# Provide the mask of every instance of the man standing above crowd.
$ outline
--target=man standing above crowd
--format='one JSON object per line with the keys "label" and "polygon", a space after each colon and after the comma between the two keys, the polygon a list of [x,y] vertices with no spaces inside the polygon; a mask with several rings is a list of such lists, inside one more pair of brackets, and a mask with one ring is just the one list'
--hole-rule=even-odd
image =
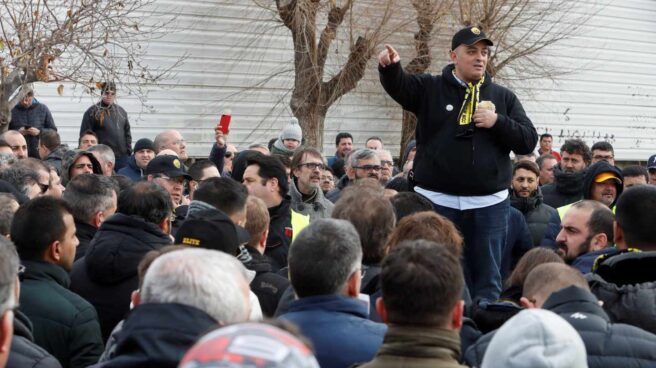
{"label": "man standing above crowd", "polygon": [[124,109],[115,103],[116,94],[117,90],[114,82],[106,82],[102,84],[102,96],[100,101],[92,106],[85,112],[80,129],[80,136],[88,130],[93,131],[97,137],[98,143],[108,145],[114,152],[116,160],[115,169],[118,170],[125,166],[131,153],[132,143],[131,129],[127,113]]}
{"label": "man standing above crowd", "polygon": [[555,208],[561,207],[579,200],[583,197],[585,171],[591,160],[591,153],[586,143],[579,139],[572,139],[565,141],[561,148],[562,159],[558,165],[554,167],[554,176],[555,180],[552,184],[544,185],[542,191],[545,203]]}
{"label": "man standing above crowd", "polygon": [[320,186],[321,175],[324,168],[324,162],[323,157],[320,152],[313,148],[302,148],[295,153],[291,161],[292,173],[292,178],[289,191],[291,199],[292,208],[299,213],[310,216],[310,221],[320,218],[330,218],[334,204],[325,198]]}
{"label": "man standing above crowd", "polygon": [[557,161],[561,161],[561,155],[557,152],[552,149],[553,142],[553,138],[551,134],[545,133],[540,136],[539,144],[540,146],[537,153],[541,156],[547,155],[551,155],[555,157]]}
{"label": "man standing above crowd", "polygon": [[24,136],[27,143],[29,156],[35,158],[39,158],[38,148],[39,136],[40,132],[44,129],[48,129],[57,130],[51,113],[46,105],[41,103],[34,98],[34,91],[30,88],[22,88],[21,93],[23,96],[18,104],[11,110],[11,120],[7,129],[17,131]]}
{"label": "man standing above crowd", "polygon": [[452,63],[443,69],[441,76],[433,76],[428,74],[410,75],[401,67],[399,54],[389,45],[379,55],[379,73],[384,89],[406,110],[415,113],[418,119],[416,131],[417,151],[413,163],[415,191],[430,199],[439,213],[454,221],[464,235],[466,245],[464,253],[466,280],[474,298],[496,300],[500,295],[502,283],[499,266],[506,239],[509,211],[508,189],[511,179],[510,150],[520,155],[532,152],[538,140],[536,131],[516,96],[511,91],[492,82],[486,68],[492,43],[478,27],[467,27],[457,32],[452,39],[450,58]]}

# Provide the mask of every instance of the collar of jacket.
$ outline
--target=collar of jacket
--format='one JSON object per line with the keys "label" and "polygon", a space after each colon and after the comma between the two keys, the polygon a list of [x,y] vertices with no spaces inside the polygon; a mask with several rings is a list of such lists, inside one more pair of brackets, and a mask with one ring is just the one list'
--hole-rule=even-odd
{"label": "collar of jacket", "polygon": [[76,235],[79,239],[80,235],[82,235],[82,237],[89,240],[93,238],[98,229],[90,224],[76,220],[74,220],[76,227]]}
{"label": "collar of jacket", "polygon": [[594,315],[604,319],[608,322],[610,322],[609,317],[599,304],[597,299],[590,291],[574,286],[570,286],[552,293],[541,308],[550,310],[558,314],[580,313]]}
{"label": "collar of jacket", "polygon": [[383,355],[406,356],[419,358],[448,359],[456,361],[460,358],[460,338],[458,332],[440,328],[416,327],[405,326],[390,325],[385,335],[383,343],[378,354]]}
{"label": "collar of jacket", "polygon": [[283,216],[285,216],[289,217],[291,213],[290,204],[291,203],[290,198],[288,195],[286,195],[278,206],[276,206],[268,208],[268,211],[271,219]]}
{"label": "collar of jacket", "polygon": [[574,173],[562,171],[559,165],[554,166],[554,172],[556,191],[563,194],[567,195],[571,195],[579,193],[583,194],[584,180],[587,169]]}
{"label": "collar of jacket", "polygon": [[21,279],[24,280],[31,280],[52,281],[68,289],[70,285],[70,278],[65,269],[58,265],[44,261],[31,261],[25,260],[20,262],[25,267],[25,271]]}
{"label": "collar of jacket", "polygon": [[510,189],[510,202],[512,206],[524,214],[533,210],[539,206],[543,201],[543,197],[539,186],[534,194],[528,197],[520,197],[516,196],[514,190]]}
{"label": "collar of jacket", "polygon": [[341,190],[350,185],[351,183],[351,181],[347,174],[344,174],[338,181],[336,185],[336,188],[340,190]]}
{"label": "collar of jacket", "polygon": [[368,318],[368,310],[365,304],[354,298],[333,294],[329,295],[321,295],[301,298],[292,302],[287,313],[319,310],[343,313],[354,315],[363,318]]}
{"label": "collar of jacket", "polygon": [[252,258],[249,262],[245,262],[244,265],[247,269],[254,271],[257,273],[270,272],[272,271],[272,267],[267,257],[261,254],[255,248],[248,246],[244,246]]}
{"label": "collar of jacket", "polygon": [[[466,89],[454,75],[455,71],[455,64],[449,64],[443,68],[442,73],[442,78],[446,79],[450,84],[454,85],[463,90]],[[492,78],[490,74],[486,72],[485,75],[485,79],[482,84],[480,88],[482,89],[486,87],[492,83]]]}
{"label": "collar of jacket", "polygon": [[[297,203],[301,204],[304,203],[309,205],[318,206],[322,209],[326,209],[322,202],[324,198],[322,190],[318,187],[314,187],[314,192],[308,200],[304,201],[303,198],[303,194],[298,190],[295,177],[290,181],[289,190],[289,194],[291,198],[293,203]],[[300,208],[297,210],[301,210]]]}

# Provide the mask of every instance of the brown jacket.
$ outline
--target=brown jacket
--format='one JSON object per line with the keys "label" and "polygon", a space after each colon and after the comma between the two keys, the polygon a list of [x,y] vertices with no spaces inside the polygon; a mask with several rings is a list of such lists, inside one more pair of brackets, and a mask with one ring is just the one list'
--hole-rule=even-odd
{"label": "brown jacket", "polygon": [[458,332],[436,328],[413,327],[390,325],[384,339],[383,344],[374,359],[360,368],[453,368],[467,367],[459,364],[458,359],[460,355],[460,338]]}

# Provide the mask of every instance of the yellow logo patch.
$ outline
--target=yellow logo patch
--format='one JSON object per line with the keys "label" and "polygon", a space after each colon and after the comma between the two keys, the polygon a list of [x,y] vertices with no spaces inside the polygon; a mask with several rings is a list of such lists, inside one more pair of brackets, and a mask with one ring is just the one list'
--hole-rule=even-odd
{"label": "yellow logo patch", "polygon": [[481,33],[480,29],[476,27],[472,27],[471,30],[472,33],[476,35],[479,35]]}
{"label": "yellow logo patch", "polygon": [[179,160],[177,159],[176,158],[173,162],[173,165],[177,168],[179,169],[181,166],[181,164]]}
{"label": "yellow logo patch", "polygon": [[183,238],[181,242],[181,243],[185,245],[198,246],[200,246],[200,241],[199,239],[184,237]]}

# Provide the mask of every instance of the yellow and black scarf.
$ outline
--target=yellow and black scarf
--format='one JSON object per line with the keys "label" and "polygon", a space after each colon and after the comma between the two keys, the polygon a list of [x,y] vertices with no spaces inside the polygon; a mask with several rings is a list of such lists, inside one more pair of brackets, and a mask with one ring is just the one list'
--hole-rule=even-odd
{"label": "yellow and black scarf", "polygon": [[458,126],[456,134],[456,137],[465,138],[472,138],[474,131],[474,124],[472,121],[472,117],[479,102],[480,98],[480,88],[483,84],[485,80],[485,74],[476,84],[470,83],[464,85],[466,88],[465,98],[459,112],[458,119]]}

